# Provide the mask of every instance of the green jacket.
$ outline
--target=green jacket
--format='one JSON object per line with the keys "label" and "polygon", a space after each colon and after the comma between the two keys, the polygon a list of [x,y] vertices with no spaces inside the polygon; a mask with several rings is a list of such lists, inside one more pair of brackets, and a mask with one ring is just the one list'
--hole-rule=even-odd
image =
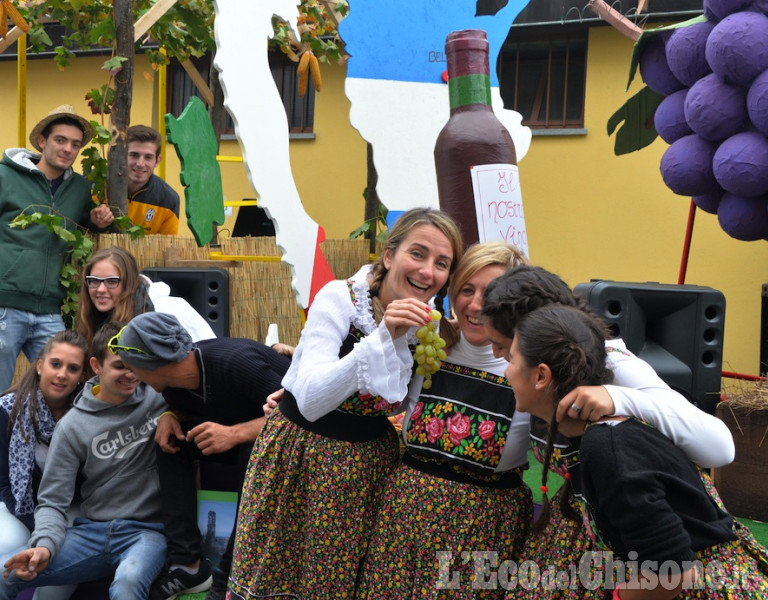
{"label": "green jacket", "polygon": [[35,167],[41,156],[22,148],[7,149],[0,161],[0,306],[41,314],[59,314],[65,291],[59,282],[63,262],[66,257],[66,243],[42,225],[33,225],[25,229],[9,228],[12,220],[34,204],[36,211],[52,213],[62,217],[62,225],[73,231],[76,224],[87,225],[92,204],[89,183],[84,177],[69,170],[53,197],[46,176]]}

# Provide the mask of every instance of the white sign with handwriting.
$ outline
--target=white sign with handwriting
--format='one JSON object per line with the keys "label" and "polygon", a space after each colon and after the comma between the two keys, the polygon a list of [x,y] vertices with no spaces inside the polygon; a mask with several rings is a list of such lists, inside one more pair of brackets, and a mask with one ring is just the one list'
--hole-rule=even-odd
{"label": "white sign with handwriting", "polygon": [[511,164],[485,164],[471,167],[471,173],[477,218],[479,242],[500,241],[513,244],[529,258],[528,245],[518,167]]}

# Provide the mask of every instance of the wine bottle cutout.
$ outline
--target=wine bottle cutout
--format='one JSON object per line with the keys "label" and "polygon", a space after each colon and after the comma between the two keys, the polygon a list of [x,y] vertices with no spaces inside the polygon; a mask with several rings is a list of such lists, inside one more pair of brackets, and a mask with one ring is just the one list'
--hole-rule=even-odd
{"label": "wine bottle cutout", "polygon": [[434,151],[440,208],[456,220],[460,229],[465,248],[479,240],[475,203],[471,173],[471,167],[489,164],[516,165],[516,155],[513,141],[507,129],[497,118],[492,110],[489,68],[489,45],[484,31],[475,29],[452,32],[446,37],[446,50],[450,104],[450,117],[438,136]]}

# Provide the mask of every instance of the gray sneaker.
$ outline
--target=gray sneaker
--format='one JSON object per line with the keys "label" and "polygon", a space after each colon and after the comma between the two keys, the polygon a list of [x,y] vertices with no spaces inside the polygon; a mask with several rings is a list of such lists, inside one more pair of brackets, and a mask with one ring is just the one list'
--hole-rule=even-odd
{"label": "gray sneaker", "polygon": [[189,573],[179,568],[167,570],[157,578],[150,589],[149,600],[173,600],[180,594],[192,594],[207,591],[211,586],[212,580],[211,565],[208,559],[202,558],[197,573]]}

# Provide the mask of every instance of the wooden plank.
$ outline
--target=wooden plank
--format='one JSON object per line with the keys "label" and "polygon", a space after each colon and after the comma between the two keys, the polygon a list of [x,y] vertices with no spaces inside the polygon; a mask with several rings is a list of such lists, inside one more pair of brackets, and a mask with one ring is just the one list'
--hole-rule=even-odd
{"label": "wooden plank", "polygon": [[7,48],[19,39],[24,33],[18,26],[14,26],[7,34],[4,38],[0,39],[0,53],[4,52]]}
{"label": "wooden plank", "polygon": [[342,18],[328,0],[320,0],[321,4],[323,5],[326,10],[326,12],[330,17],[334,23],[335,27],[338,28],[339,23]]}
{"label": "wooden plank", "polygon": [[134,41],[138,41],[141,37],[145,35],[154,24],[178,1],[176,0],[158,0],[147,12],[138,19],[134,25]]}
{"label": "wooden plank", "polygon": [[227,267],[234,268],[242,266],[242,262],[236,261],[208,260],[190,260],[185,259],[183,260],[178,260],[170,262],[166,261],[166,267],[193,268],[220,268]]}
{"label": "wooden plank", "polygon": [[208,106],[212,106],[214,102],[213,94],[205,81],[200,74],[196,67],[192,64],[190,60],[186,60],[180,63],[189,76],[192,81],[200,92],[203,100]]}

